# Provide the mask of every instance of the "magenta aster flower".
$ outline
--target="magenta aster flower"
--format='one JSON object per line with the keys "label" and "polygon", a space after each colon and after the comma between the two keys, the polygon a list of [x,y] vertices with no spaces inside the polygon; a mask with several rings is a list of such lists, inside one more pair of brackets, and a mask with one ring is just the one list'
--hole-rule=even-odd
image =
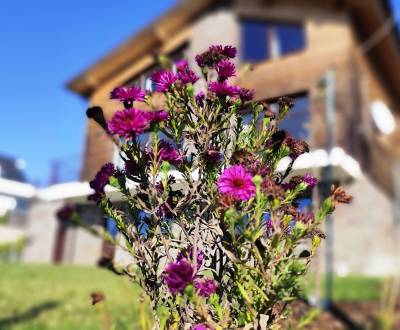
{"label": "magenta aster flower", "polygon": [[[168,142],[164,140],[160,140],[158,144],[158,162],[167,161],[173,164],[177,164],[182,161],[182,155]],[[151,158],[153,154],[153,150],[150,151]]]}
{"label": "magenta aster flower", "polygon": [[318,181],[315,177],[308,173],[306,173],[303,178],[303,182],[306,183],[309,188],[314,188]]}
{"label": "magenta aster flower", "polygon": [[111,134],[116,134],[122,137],[130,138],[139,134],[143,132],[149,125],[152,119],[151,113],[134,108],[130,108],[122,111],[117,111],[112,118],[108,123],[108,129]]}
{"label": "magenta aster flower", "polygon": [[254,96],[254,90],[252,90],[244,88],[240,88],[239,92],[239,96],[241,100],[245,102],[248,101],[252,100]]}
{"label": "magenta aster flower", "polygon": [[164,280],[170,292],[174,295],[181,293],[185,290],[186,286],[192,283],[194,278],[194,270],[191,264],[185,259],[182,259],[174,263],[170,263],[166,266],[165,270],[166,276],[165,274]]}
{"label": "magenta aster flower", "polygon": [[111,100],[112,99],[117,99],[123,102],[126,101],[143,101],[146,94],[146,92],[140,88],[136,86],[131,86],[133,87],[118,87],[113,90],[110,95]]}
{"label": "magenta aster flower", "polygon": [[103,165],[99,172],[98,172],[93,180],[89,183],[91,188],[95,190],[96,193],[103,193],[104,191],[104,187],[108,184],[109,180],[109,177],[115,174],[115,168],[113,164],[111,163],[105,163],[107,164]]}
{"label": "magenta aster flower", "polygon": [[225,169],[219,178],[218,183],[219,192],[230,196],[236,200],[247,200],[254,196],[256,191],[255,185],[254,185],[251,174],[247,172],[245,168],[241,165],[235,165]]}
{"label": "magenta aster flower", "polygon": [[231,62],[228,60],[222,60],[216,64],[215,68],[218,75],[218,77],[220,81],[224,81],[229,78],[235,76],[236,71],[235,70],[235,65]]}
{"label": "magenta aster flower", "polygon": [[181,60],[179,60],[175,62],[175,66],[178,72],[181,71],[186,70],[184,69],[188,68],[188,61],[183,59]]}
{"label": "magenta aster flower", "polygon": [[208,86],[210,91],[220,96],[228,96],[232,97],[238,95],[239,91],[239,88],[236,86],[230,86],[225,83],[227,82],[210,82]]}
{"label": "magenta aster flower", "polygon": [[203,324],[198,324],[196,325],[195,326],[190,329],[192,330],[210,330],[212,329]]}
{"label": "magenta aster flower", "polygon": [[158,110],[160,111],[156,111],[150,112],[151,120],[155,122],[159,122],[167,120],[169,117],[169,115],[167,111],[163,110]]}
{"label": "magenta aster flower", "polygon": [[177,76],[172,72],[164,70],[156,72],[154,72],[151,76],[151,80],[155,83],[157,87],[157,91],[161,92],[165,92],[169,90],[174,83],[176,82],[177,78]]}
{"label": "magenta aster flower", "polygon": [[194,285],[197,290],[197,292],[200,296],[204,297],[208,297],[215,292],[217,288],[217,283],[212,279],[208,278],[206,279],[198,280],[194,281]]}
{"label": "magenta aster flower", "polygon": [[188,68],[187,68],[183,70],[178,70],[177,77],[183,84],[190,84],[188,83],[194,84],[199,78],[195,73],[195,72]]}

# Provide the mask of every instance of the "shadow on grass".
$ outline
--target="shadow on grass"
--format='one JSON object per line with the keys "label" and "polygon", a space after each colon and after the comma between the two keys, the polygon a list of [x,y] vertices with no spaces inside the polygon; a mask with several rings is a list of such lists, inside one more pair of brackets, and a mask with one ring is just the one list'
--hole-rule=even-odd
{"label": "shadow on grass", "polygon": [[44,311],[56,308],[59,304],[59,302],[55,301],[48,301],[33,307],[29,309],[22,313],[15,315],[11,317],[1,318],[0,321],[0,329],[7,329],[13,325],[14,325],[18,323],[29,321],[39,316]]}

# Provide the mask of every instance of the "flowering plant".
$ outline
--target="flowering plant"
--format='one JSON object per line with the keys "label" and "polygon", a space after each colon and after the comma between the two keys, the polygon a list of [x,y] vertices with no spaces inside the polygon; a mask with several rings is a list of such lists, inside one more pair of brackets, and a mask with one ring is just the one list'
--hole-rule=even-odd
{"label": "flowering plant", "polygon": [[[134,87],[120,87],[111,92],[111,98],[123,102],[124,109],[116,112],[107,123],[99,107],[89,108],[87,114],[102,126],[118,146],[125,167],[119,169],[112,164],[105,164],[89,185],[96,191],[90,198],[98,203],[107,217],[113,219],[123,239],[123,247],[132,255],[132,263],[121,271],[138,283],[150,299],[155,329],[273,329],[284,315],[287,304],[301,295],[300,280],[324,235],[320,226],[327,214],[332,212],[338,203],[347,203],[350,199],[341,188],[334,189],[315,215],[299,208],[299,197],[316,186],[316,179],[310,175],[296,176],[291,175],[292,165],[300,155],[308,151],[308,144],[279,129],[279,124],[294,104],[287,98],[279,99],[279,111],[273,112],[266,103],[253,101],[253,91],[228,84],[228,80],[235,75],[235,66],[230,60],[236,56],[236,48],[229,46],[213,46],[195,58],[207,86],[206,90],[195,93],[194,83],[200,78],[184,60],[151,75],[157,91],[153,93]],[[107,184],[121,192],[124,207],[113,203],[104,191]],[[279,172],[276,165],[284,158],[291,160],[286,170]],[[308,241],[310,246],[308,255],[300,254],[299,246]],[[157,108],[153,99],[156,94],[162,97],[163,109]],[[251,122],[247,123],[242,119],[245,113],[250,113]],[[149,133],[150,138],[144,142],[143,133]]]}

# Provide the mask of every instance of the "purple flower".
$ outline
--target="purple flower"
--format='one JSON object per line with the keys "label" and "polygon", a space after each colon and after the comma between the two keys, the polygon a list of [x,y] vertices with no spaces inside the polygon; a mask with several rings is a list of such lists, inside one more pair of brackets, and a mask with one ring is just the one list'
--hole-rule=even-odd
{"label": "purple flower", "polygon": [[202,68],[205,66],[203,59],[203,56],[201,54],[197,54],[195,57],[195,60],[198,66]]}
{"label": "purple flower", "polygon": [[196,73],[188,68],[187,68],[183,70],[179,70],[177,74],[177,78],[184,84],[189,84],[189,83],[193,84],[200,78],[195,74]]}
{"label": "purple flower", "polygon": [[104,191],[104,187],[108,184],[109,180],[109,177],[115,174],[115,168],[113,164],[111,163],[105,163],[107,164],[103,165],[99,172],[98,172],[93,180],[89,183],[91,188],[95,190],[96,193],[103,193]]}
{"label": "purple flower", "polygon": [[239,92],[239,96],[242,101],[244,102],[252,100],[254,96],[254,90],[252,90],[244,88],[240,88]]}
{"label": "purple flower", "polygon": [[190,329],[192,330],[209,330],[211,329],[206,326],[207,325],[202,324],[199,324],[195,325],[195,326]]}
{"label": "purple flower", "polygon": [[185,290],[186,286],[193,282],[194,274],[194,270],[191,264],[185,259],[182,259],[178,261],[173,263],[172,262],[167,265],[165,269],[166,276],[165,274],[164,280],[170,292],[174,295],[181,293]]}
{"label": "purple flower", "polygon": [[116,134],[122,137],[130,138],[139,134],[143,132],[149,125],[151,123],[152,117],[151,113],[134,108],[130,108],[122,111],[117,111],[112,118],[108,123],[108,129],[111,134]]}
{"label": "purple flower", "polygon": [[198,324],[196,324],[193,328],[192,326],[192,330],[210,330],[210,328],[209,328],[205,325],[202,323]]}
{"label": "purple flower", "polygon": [[158,110],[160,111],[156,111],[150,112],[151,116],[151,120],[155,122],[159,122],[167,120],[169,117],[169,115],[167,111],[163,110]]}
{"label": "purple flower", "polygon": [[225,83],[227,82],[210,82],[208,86],[210,91],[220,96],[228,96],[232,97],[238,95],[239,91],[239,88],[236,86],[230,86]]}
{"label": "purple flower", "polygon": [[[193,257],[193,248],[191,247],[187,250],[180,251],[177,257],[177,261],[184,259],[189,259],[190,261]],[[205,257],[205,255],[203,251],[198,249],[196,255],[196,265],[197,271],[200,269],[203,264]]]}
{"label": "purple flower", "polygon": [[205,96],[204,92],[200,91],[202,92],[197,93],[195,97],[195,101],[196,103],[199,107],[203,107],[205,98]]}
{"label": "purple flower", "polygon": [[241,200],[239,201],[247,200],[254,196],[256,191],[255,185],[253,183],[251,174],[247,172],[245,168],[241,165],[235,165],[225,169],[221,175],[218,180],[218,186],[220,194],[225,194],[230,196],[236,200]]}
{"label": "purple flower", "polygon": [[237,54],[237,48],[232,46],[228,45],[224,47],[223,52],[224,55],[230,58],[235,58]]}
{"label": "purple flower", "polygon": [[180,60],[176,62],[175,61],[175,66],[178,72],[181,71],[182,71],[188,68],[188,62],[189,61],[181,59],[183,60]]}
{"label": "purple flower", "polygon": [[131,86],[133,87],[118,87],[113,90],[110,95],[111,100],[112,99],[117,99],[124,102],[125,101],[143,101],[146,94],[146,92],[140,88],[136,86]]}
{"label": "purple flower", "polygon": [[165,92],[169,90],[174,83],[176,82],[177,78],[177,76],[172,72],[164,70],[156,72],[154,72],[151,76],[151,80],[155,83],[157,87],[157,91],[161,92]]}
{"label": "purple flower", "polygon": [[218,77],[220,81],[224,81],[229,78],[235,76],[235,65],[231,62],[228,60],[223,60],[216,64],[215,68],[217,73],[218,73]]}
{"label": "purple flower", "polygon": [[318,181],[315,177],[308,173],[306,173],[303,178],[303,182],[306,183],[309,188],[313,189],[317,183]]}
{"label": "purple flower", "polygon": [[194,283],[195,288],[196,288],[199,295],[203,297],[208,297],[216,291],[217,287],[217,283],[212,279],[207,278],[209,279],[196,280]]}
{"label": "purple flower", "polygon": [[[168,142],[164,140],[160,140],[158,144],[158,156],[157,160],[160,162],[165,161],[167,161],[173,164],[177,164],[182,161],[182,156],[173,146],[173,145]],[[150,153],[151,159],[153,154],[153,150],[151,150]]]}

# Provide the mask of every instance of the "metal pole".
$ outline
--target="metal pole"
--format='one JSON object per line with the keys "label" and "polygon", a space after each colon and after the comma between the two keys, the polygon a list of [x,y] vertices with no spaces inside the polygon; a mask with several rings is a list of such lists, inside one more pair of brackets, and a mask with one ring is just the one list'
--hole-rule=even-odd
{"label": "metal pole", "polygon": [[[334,71],[330,69],[325,73],[326,99],[326,147],[329,157],[334,145],[334,132],[335,92],[335,88],[334,83],[335,79],[335,75]],[[326,268],[325,291],[325,298],[322,306],[327,309],[331,306],[333,297],[333,261],[334,257],[333,250],[333,224],[331,215],[328,215],[325,223],[326,239]],[[323,170],[322,176],[325,187],[323,194],[325,199],[330,192],[330,188],[333,182],[333,171],[330,161],[327,166]]]}

